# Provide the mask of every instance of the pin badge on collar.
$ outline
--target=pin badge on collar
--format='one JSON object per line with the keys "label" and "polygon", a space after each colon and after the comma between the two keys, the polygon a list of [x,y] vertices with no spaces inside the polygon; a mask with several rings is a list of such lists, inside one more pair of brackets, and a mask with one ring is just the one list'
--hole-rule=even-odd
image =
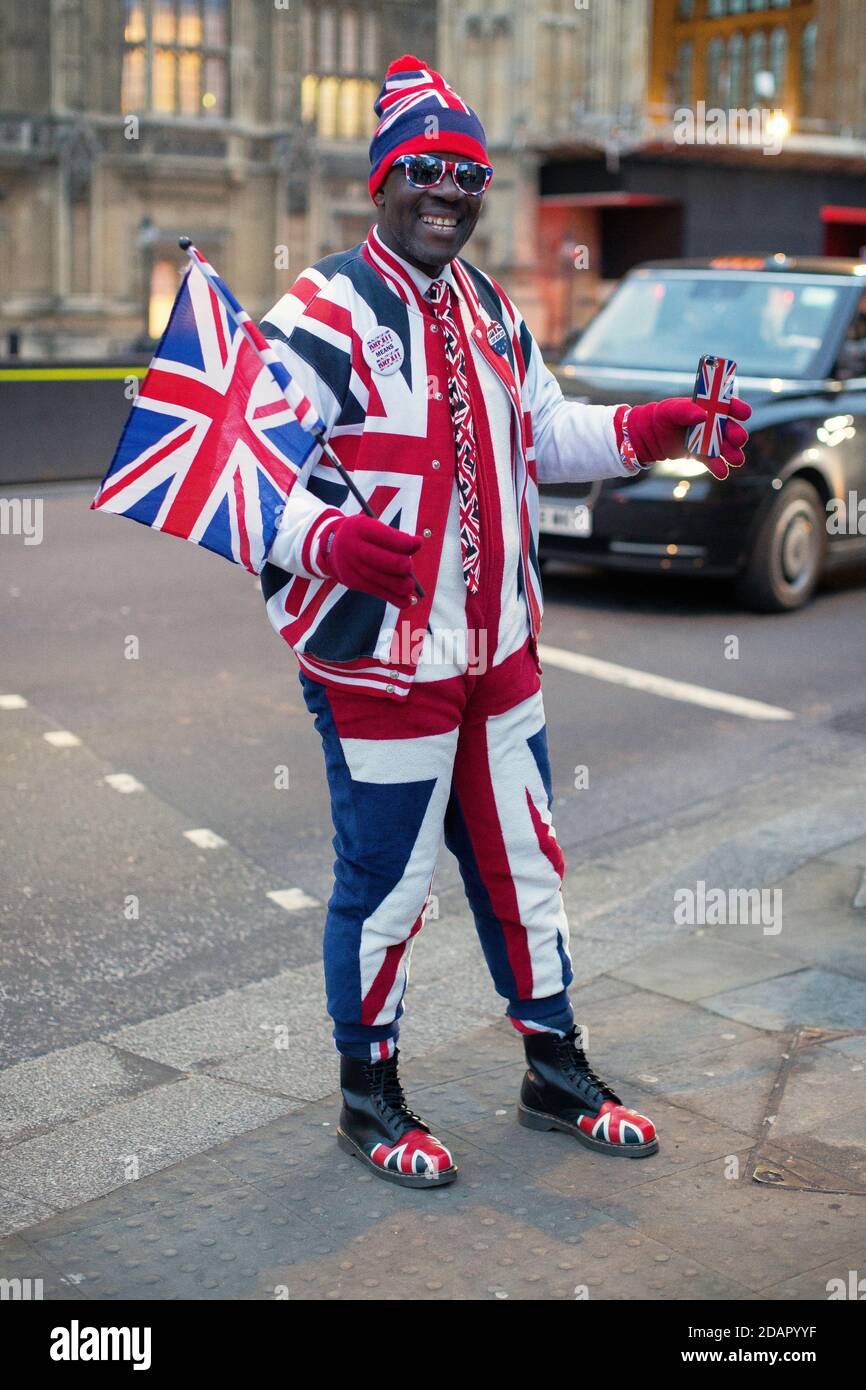
{"label": "pin badge on collar", "polygon": [[503,325],[497,321],[493,321],[488,328],[487,335],[489,345],[500,355],[504,355],[507,351],[508,337]]}

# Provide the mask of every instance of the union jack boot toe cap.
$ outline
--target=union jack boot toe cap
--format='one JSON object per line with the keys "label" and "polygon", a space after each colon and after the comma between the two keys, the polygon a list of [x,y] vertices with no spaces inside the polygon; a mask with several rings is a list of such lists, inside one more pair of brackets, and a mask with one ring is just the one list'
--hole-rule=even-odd
{"label": "union jack boot toe cap", "polygon": [[646,1145],[657,1138],[654,1123],[644,1115],[612,1101],[606,1101],[596,1116],[583,1115],[578,1117],[577,1124],[581,1132],[595,1140],[611,1144],[631,1145]]}
{"label": "union jack boot toe cap", "polygon": [[384,1169],[392,1172],[433,1178],[452,1169],[454,1165],[450,1151],[434,1136],[417,1128],[405,1134],[398,1143],[390,1147],[383,1143],[373,1145],[369,1155],[370,1159]]}

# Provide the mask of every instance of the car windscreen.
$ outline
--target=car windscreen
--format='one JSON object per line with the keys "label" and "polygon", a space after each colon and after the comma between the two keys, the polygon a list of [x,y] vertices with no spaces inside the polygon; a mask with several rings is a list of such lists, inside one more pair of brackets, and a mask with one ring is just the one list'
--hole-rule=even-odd
{"label": "car windscreen", "polygon": [[565,364],[590,364],[694,372],[700,356],[706,352],[735,359],[740,375],[808,378],[846,287],[784,276],[640,271],[626,279],[563,360]]}

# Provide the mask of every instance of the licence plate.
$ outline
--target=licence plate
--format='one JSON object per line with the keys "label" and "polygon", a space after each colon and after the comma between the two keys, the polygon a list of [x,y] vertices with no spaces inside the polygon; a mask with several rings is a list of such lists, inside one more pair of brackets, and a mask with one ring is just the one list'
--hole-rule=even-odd
{"label": "licence plate", "polygon": [[539,504],[539,530],[544,533],[569,535],[577,537],[589,537],[592,533],[592,510],[586,503],[554,502],[547,502]]}

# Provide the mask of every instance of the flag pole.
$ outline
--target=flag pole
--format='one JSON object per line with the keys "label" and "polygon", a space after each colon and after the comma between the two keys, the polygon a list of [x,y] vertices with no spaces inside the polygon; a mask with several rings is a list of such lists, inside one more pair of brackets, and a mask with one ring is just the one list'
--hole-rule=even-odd
{"label": "flag pole", "polygon": [[[374,512],[325,438],[323,421],[317,420],[317,427],[309,428],[302,423],[298,411],[298,405],[301,394],[278,355],[265,338],[258,327],[223,283],[219,281],[216,275],[189,238],[183,235],[178,242],[179,246],[203,275],[212,290],[220,300],[230,317],[269,369],[277,385],[307,432],[312,434],[366,514],[375,518]],[[425,591],[413,575],[416,592],[421,598],[425,597]]]}

